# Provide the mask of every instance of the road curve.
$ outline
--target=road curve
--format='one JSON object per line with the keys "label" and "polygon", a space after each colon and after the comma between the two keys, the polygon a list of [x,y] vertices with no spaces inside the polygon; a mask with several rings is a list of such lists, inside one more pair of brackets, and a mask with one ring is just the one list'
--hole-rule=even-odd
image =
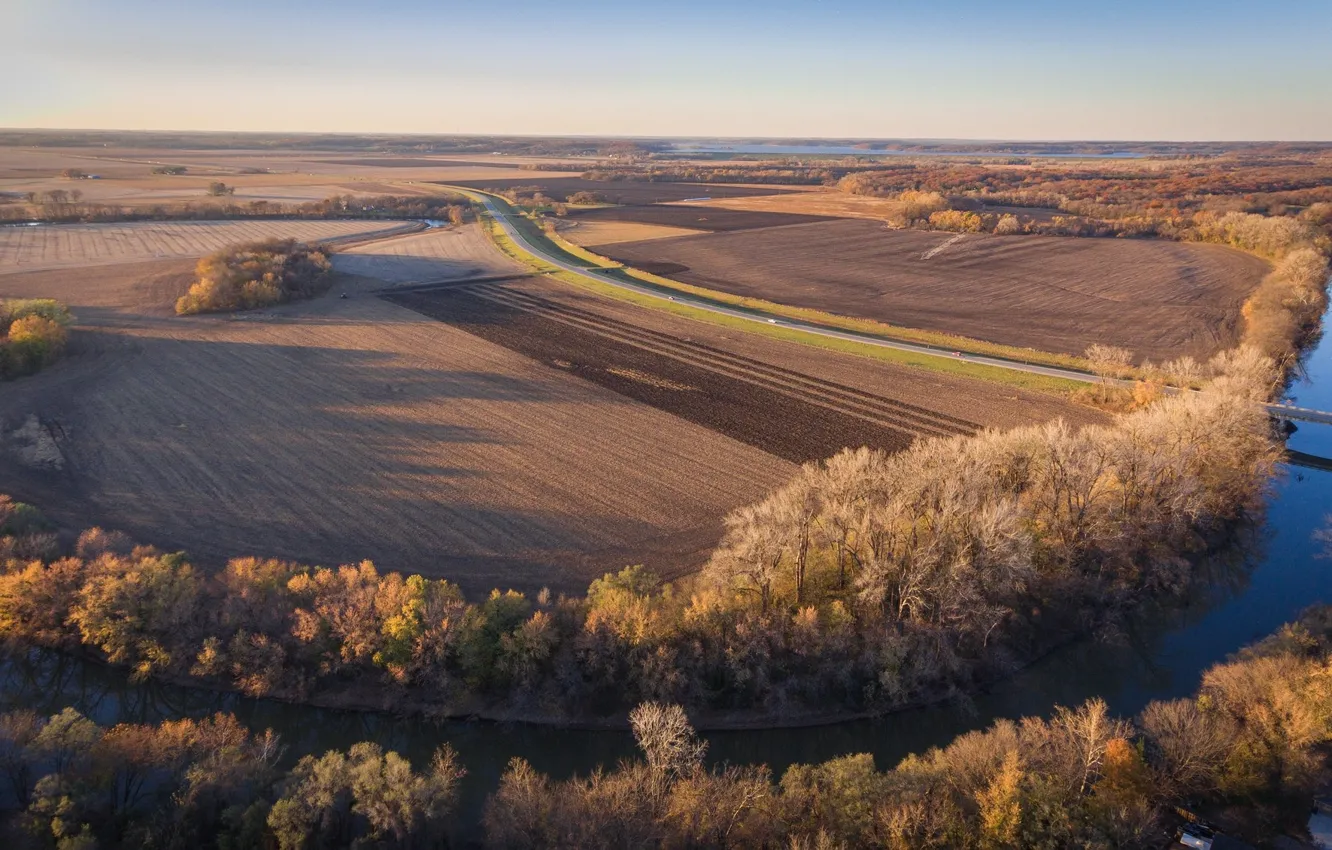
{"label": "road curve", "polygon": [[[685,294],[667,295],[650,287],[637,285],[601,274],[599,269],[574,265],[547,253],[527,239],[510,221],[510,214],[501,211],[488,195],[468,192],[470,196],[477,198],[510,238],[530,253],[552,266],[597,282],[661,300],[687,305],[692,308],[763,324],[773,324],[818,336],[846,340],[862,344],[953,360],[961,359],[969,363],[1086,383],[1096,383],[1102,379],[1088,373],[976,354],[959,355],[938,348],[836,329],[786,318],[739,310],[694,299]],[[1268,413],[1277,418],[1332,424],[1332,412],[1301,408],[1279,403],[1264,404]],[[1133,382],[1118,381],[1127,386]]]}
{"label": "road curve", "polygon": [[953,360],[962,360],[969,363],[1094,384],[1101,379],[1088,373],[969,353],[964,355],[925,345],[886,339],[870,335],[830,328],[797,320],[736,309],[697,300],[685,294],[669,295],[647,286],[640,286],[601,274],[599,269],[575,265],[547,253],[527,239],[510,221],[510,214],[502,212],[487,195],[477,193],[476,197],[483,203],[487,211],[509,236],[525,250],[551,265],[594,281],[664,301],[670,301],[711,313],[733,317],[760,324],[776,325],[814,335]]}

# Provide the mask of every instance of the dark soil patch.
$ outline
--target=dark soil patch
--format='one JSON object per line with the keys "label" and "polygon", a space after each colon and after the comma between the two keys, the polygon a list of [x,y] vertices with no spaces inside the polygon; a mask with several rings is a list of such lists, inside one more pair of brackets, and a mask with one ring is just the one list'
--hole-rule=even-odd
{"label": "dark soil patch", "polygon": [[620,221],[689,228],[714,232],[724,232],[765,228],[833,220],[824,216],[733,210],[716,207],[653,204],[649,205],[615,206],[587,209],[574,209],[569,211],[569,218],[577,220],[602,221]]}
{"label": "dark soil patch", "polygon": [[[622,338],[614,340],[587,326],[579,327],[557,317],[571,315],[588,325],[598,321],[594,314],[562,314],[556,305],[526,296],[514,296],[494,287],[502,298],[523,298],[523,304],[496,303],[486,288],[384,294],[386,299],[626,396],[793,462],[822,459],[847,446],[865,445],[890,451],[901,451],[918,435],[912,429],[912,417],[935,428],[966,432],[970,424],[772,367],[760,364],[765,380],[803,386],[820,384],[854,403],[890,406],[906,423],[901,428],[878,424],[816,403],[817,389],[806,400],[744,378],[744,363],[736,367],[736,376],[722,374],[659,352],[670,347],[664,337],[640,328],[607,327]],[[707,353],[702,346],[690,346],[689,352]],[[643,343],[625,342],[627,336]]]}
{"label": "dark soil patch", "polygon": [[628,205],[643,205],[702,199],[749,197],[788,193],[789,189],[708,184],[673,183],[665,182],[658,183],[623,181],[597,181],[576,177],[545,178],[534,176],[530,178],[454,181],[446,184],[499,192],[521,187],[540,187],[543,193],[554,200],[563,201],[573,194],[582,191],[597,193],[609,203]]}

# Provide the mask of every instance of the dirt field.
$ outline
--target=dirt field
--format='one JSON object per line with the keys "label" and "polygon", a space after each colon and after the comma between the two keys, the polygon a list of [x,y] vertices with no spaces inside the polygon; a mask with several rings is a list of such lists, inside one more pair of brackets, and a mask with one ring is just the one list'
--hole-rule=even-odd
{"label": "dirt field", "polygon": [[[216,150],[165,150],[122,148],[0,148],[0,195],[21,196],[29,192],[79,191],[85,201],[138,207],[167,203],[204,203],[214,201],[205,194],[210,182],[221,180],[236,190],[231,202],[263,200],[284,203],[316,201],[338,194],[386,194],[401,195],[431,192],[438,188],[424,181],[452,181],[567,176],[567,172],[527,171],[517,167],[529,161],[518,157],[495,158],[490,162],[476,156],[464,158],[395,158],[373,155],[330,158],[317,153]],[[189,169],[185,175],[153,175],[152,168],[162,165],[181,165]],[[98,179],[72,180],[61,177],[61,172],[71,168],[98,175]]]}
{"label": "dirt field", "polygon": [[591,181],[576,176],[544,177],[538,172],[530,172],[531,176],[501,180],[498,175],[481,179],[447,181],[456,185],[484,190],[506,191],[516,187],[540,187],[548,197],[562,201],[570,195],[582,191],[595,192],[610,203],[619,204],[641,205],[700,199],[729,198],[776,194],[792,191],[788,188],[760,186],[741,186],[721,184],[659,183],[620,181]]}
{"label": "dirt field", "polygon": [[760,361],[733,355],[702,343],[611,321],[599,312],[570,307],[506,283],[489,283],[388,296],[391,300],[557,369],[569,372],[632,399],[667,412],[796,463],[826,458],[847,445],[864,445],[899,452],[920,436],[948,436],[975,432],[977,423],[875,396],[855,388],[816,379]]}
{"label": "dirt field", "polygon": [[354,247],[333,257],[334,269],[342,273],[376,279],[385,283],[403,284],[511,273],[528,273],[527,267],[501,254],[472,227],[458,229],[440,228]]}
{"label": "dirt field", "polygon": [[[495,586],[578,591],[602,571],[640,561],[671,572],[694,565],[715,540],[727,509],[757,497],[792,471],[782,460],[369,295],[320,299],[242,320],[168,318],[169,280],[181,276],[181,263],[0,276],[0,294],[77,298],[87,287],[104,291],[103,307],[78,310],[83,323],[71,358],[37,377],[7,385],[0,402],[5,450],[0,464],[8,489],[56,508],[62,520],[92,519],[212,559],[244,553],[268,553],[329,563],[372,557],[380,566],[452,577],[476,594]],[[59,449],[59,465],[40,464],[36,436],[44,432]]]}
{"label": "dirt field", "polygon": [[391,233],[405,228],[403,222],[363,221],[245,221],[134,222],[110,224],[19,226],[0,227],[0,273],[140,261],[159,258],[200,257],[231,244],[268,238],[294,238],[306,242],[335,240]]}
{"label": "dirt field", "polygon": [[1263,261],[1227,248],[1160,241],[969,235],[916,231],[892,231],[869,221],[845,221],[591,247],[617,260],[691,283],[738,294],[906,326],[955,333],[999,343],[1078,354],[1093,342],[1121,345],[1155,361],[1184,354],[1207,355],[1235,340],[1241,304],[1268,267]]}
{"label": "dirt field", "polygon": [[721,198],[706,202],[705,206],[710,209],[808,216],[812,217],[886,219],[900,208],[900,203],[894,200],[849,194],[837,191],[813,190],[774,195],[766,195],[743,198]]}
{"label": "dirt field", "polygon": [[[97,523],[194,554],[211,567],[230,555],[267,554],[328,564],[371,558],[382,567],[453,578],[474,595],[496,586],[580,592],[600,573],[639,562],[672,576],[696,567],[717,540],[726,511],[760,496],[792,474],[794,462],[865,442],[896,449],[918,434],[948,434],[1064,416],[1085,422],[1097,416],[1048,397],[842,355],[694,322],[597,297],[541,277],[475,285],[470,278],[512,275],[517,268],[472,226],[389,238],[334,257],[345,293],[238,317],[173,317],[170,306],[191,280],[189,258],[0,273],[0,297],[54,297],[70,302],[79,321],[67,359],[33,378],[8,383],[0,394],[0,479],[17,497],[38,502],[69,526]],[[441,321],[371,295],[372,289],[423,279],[457,281],[435,295],[406,295]]]}
{"label": "dirt field", "polygon": [[568,219],[579,222],[630,222],[658,226],[686,228],[714,232],[723,232],[809,223],[830,220],[822,216],[786,214],[725,209],[719,206],[707,206],[672,204],[653,204],[651,205],[613,206],[583,209],[570,209]]}
{"label": "dirt field", "polygon": [[640,223],[629,221],[607,221],[580,218],[572,220],[558,221],[558,231],[561,236],[580,245],[606,245],[621,242],[630,242],[693,235],[707,231],[686,228]]}

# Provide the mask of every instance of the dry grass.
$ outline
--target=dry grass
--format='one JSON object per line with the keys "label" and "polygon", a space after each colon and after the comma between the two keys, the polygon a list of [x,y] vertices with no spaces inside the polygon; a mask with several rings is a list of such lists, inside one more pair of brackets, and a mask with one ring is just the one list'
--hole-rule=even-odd
{"label": "dry grass", "polygon": [[0,274],[15,272],[139,261],[153,259],[199,257],[233,244],[271,238],[291,238],[308,242],[391,233],[405,228],[403,223],[378,221],[246,221],[133,222],[110,224],[21,226],[0,228]]}

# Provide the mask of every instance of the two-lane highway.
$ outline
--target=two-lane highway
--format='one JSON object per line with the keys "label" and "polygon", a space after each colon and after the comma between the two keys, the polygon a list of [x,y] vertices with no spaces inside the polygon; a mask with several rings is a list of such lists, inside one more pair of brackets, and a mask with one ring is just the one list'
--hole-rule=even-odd
{"label": "two-lane highway", "polygon": [[605,274],[603,269],[575,265],[551,255],[527,239],[490,197],[477,193],[477,197],[509,237],[529,253],[555,267],[600,283],[664,301],[669,301],[707,312],[741,319],[759,324],[775,325],[813,335],[953,360],[961,359],[968,363],[1012,370],[1087,383],[1098,382],[1100,378],[1088,373],[976,354],[958,354],[945,349],[837,329],[783,317],[732,308],[692,298],[686,294],[668,294],[650,286],[631,283]]}
{"label": "two-lane highway", "polygon": [[[526,238],[510,219],[510,214],[502,211],[490,196],[480,193],[466,192],[483,203],[487,211],[513,241],[529,253],[550,265],[593,281],[657,299],[685,305],[691,308],[762,324],[775,325],[822,337],[846,340],[862,344],[952,360],[961,359],[968,363],[1093,384],[1102,379],[1089,373],[977,354],[958,354],[944,349],[832,328],[779,316],[741,310],[694,298],[684,294],[668,294],[647,285],[639,285],[605,274],[606,270],[573,264],[550,254]],[[1273,417],[1332,424],[1332,412],[1301,408],[1285,404],[1272,403],[1263,405]],[[1125,386],[1133,382],[1121,381]]]}

